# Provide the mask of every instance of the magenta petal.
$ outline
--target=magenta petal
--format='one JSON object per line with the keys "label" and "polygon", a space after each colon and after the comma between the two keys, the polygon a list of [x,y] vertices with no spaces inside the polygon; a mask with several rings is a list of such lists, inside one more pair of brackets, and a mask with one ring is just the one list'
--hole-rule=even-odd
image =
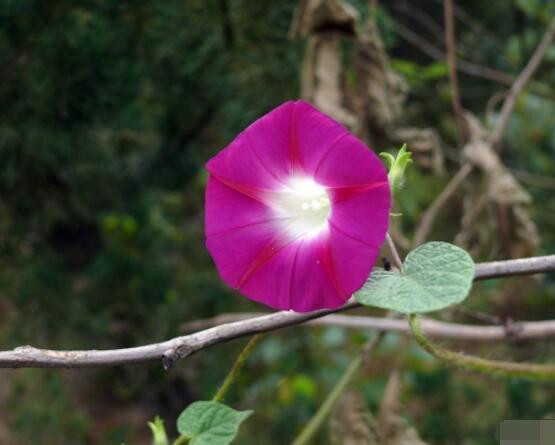
{"label": "magenta petal", "polygon": [[332,187],[342,187],[369,184],[387,181],[387,173],[377,156],[366,147],[363,142],[350,133],[340,124],[303,101],[296,101],[293,108],[292,144],[296,144],[300,162],[306,174],[312,177],[320,184]]}
{"label": "magenta petal", "polygon": [[264,264],[260,266],[256,273],[250,275],[240,288],[240,292],[251,299],[276,309],[280,309],[287,310],[291,308],[291,281],[295,265],[297,252],[299,245],[295,243],[282,249],[272,258]]}
{"label": "magenta petal", "polygon": [[255,153],[260,162],[275,178],[283,183],[287,181],[293,171],[291,141],[292,111],[295,106],[295,102],[286,102],[261,118],[254,122],[245,132],[251,148]]}
{"label": "magenta petal", "polygon": [[373,247],[361,242],[342,232],[338,231],[335,227],[330,225],[330,245],[331,257],[335,268],[335,272],[339,283],[346,294],[350,296],[351,294],[360,289],[367,279],[370,271],[373,267],[379,254],[379,247]]}
{"label": "magenta petal", "polygon": [[258,192],[256,191],[274,190],[283,186],[277,177],[263,165],[253,149],[251,149],[251,144],[247,135],[248,129],[242,133],[229,145],[207,163],[207,169],[214,177],[240,191],[247,191],[251,194]]}
{"label": "magenta petal", "polygon": [[276,219],[266,206],[226,186],[216,179],[209,177],[206,192],[207,197],[205,213],[205,229],[207,238],[206,243],[208,249],[214,259],[221,276],[228,285],[236,287],[245,272],[261,250],[268,244],[275,235],[276,227]]}
{"label": "magenta petal", "polygon": [[308,103],[301,101],[296,101],[293,112],[295,124],[292,129],[291,140],[296,144],[298,152],[298,156],[304,170],[308,175],[312,176],[322,161],[333,148],[343,146],[342,141],[350,135],[346,129],[340,124],[322,113]]}
{"label": "magenta petal", "polygon": [[240,134],[223,150],[208,162],[207,168],[211,174],[225,181],[261,190],[273,190],[282,187],[290,175],[292,166],[290,142],[291,134],[291,114],[294,107],[294,102],[287,102],[256,121]]}
{"label": "magenta petal", "polygon": [[207,236],[224,232],[229,230],[270,221],[275,220],[276,216],[269,210],[267,206],[224,184],[210,175],[208,179],[206,189],[205,224],[205,232]]}
{"label": "magenta petal", "polygon": [[[342,194],[342,189],[330,191],[332,196],[332,209],[331,216],[328,222],[330,226],[350,237],[368,246],[375,248],[379,248],[383,243],[387,229],[389,216],[390,200],[390,193],[389,184],[386,182],[377,187],[354,194],[346,199]],[[334,196],[339,196],[343,199],[334,199]]]}
{"label": "magenta petal", "polygon": [[341,140],[341,144],[335,144],[327,153],[318,165],[317,169],[314,173],[316,181],[330,187],[338,187],[362,185],[377,183],[387,183],[387,172],[376,155],[364,146],[362,142],[350,134]]}
{"label": "magenta petal", "polygon": [[300,240],[284,248],[263,265],[245,282],[240,291],[252,299],[277,309],[291,309],[298,312],[305,312],[317,309],[338,307],[345,303],[350,295],[341,295],[334,278],[330,276],[326,256],[323,252],[327,249],[328,238],[324,236],[314,240]]}
{"label": "magenta petal", "polygon": [[273,234],[273,229],[269,223],[262,223],[257,226],[255,238],[248,228],[242,228],[226,232],[213,235],[207,238],[206,245],[210,253],[215,260],[216,266],[221,277],[230,287],[237,288],[242,278],[249,267],[257,257],[258,253],[271,241]]}

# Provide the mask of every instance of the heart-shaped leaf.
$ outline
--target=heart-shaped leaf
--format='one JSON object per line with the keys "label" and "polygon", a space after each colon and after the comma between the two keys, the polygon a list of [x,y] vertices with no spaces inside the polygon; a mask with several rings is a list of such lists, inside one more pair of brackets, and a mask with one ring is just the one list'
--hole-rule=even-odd
{"label": "heart-shaped leaf", "polygon": [[188,406],[179,416],[177,422],[178,431],[184,436],[190,438],[190,445],[227,445],[233,441],[237,434],[240,424],[254,412],[252,411],[237,411],[221,403],[210,401],[197,401]]}
{"label": "heart-shaped leaf", "polygon": [[459,303],[466,298],[472,285],[475,268],[472,258],[465,250],[451,244],[442,242],[430,242],[419,247],[407,255],[401,273],[379,269],[374,270],[365,285],[355,293],[355,298],[361,303],[365,305],[389,309],[408,314],[413,313],[423,313],[442,309],[453,304]]}

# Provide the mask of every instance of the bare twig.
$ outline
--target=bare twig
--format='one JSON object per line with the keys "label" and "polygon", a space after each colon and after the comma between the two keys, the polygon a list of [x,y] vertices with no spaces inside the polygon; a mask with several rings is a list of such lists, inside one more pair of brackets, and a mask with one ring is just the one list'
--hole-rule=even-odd
{"label": "bare twig", "polygon": [[413,245],[417,246],[423,243],[427,239],[437,215],[444,206],[453,196],[473,169],[472,163],[466,162],[461,167],[457,173],[452,177],[450,181],[437,198],[433,202],[429,208],[425,211],[416,230]]}
{"label": "bare twig", "polygon": [[95,350],[65,351],[42,349],[30,346],[22,346],[10,351],[0,351],[0,368],[82,368],[140,363],[161,360],[166,370],[178,360],[187,357],[193,353],[219,343],[254,334],[273,330],[297,324],[332,313],[347,310],[360,305],[353,300],[339,308],[319,310],[307,313],[297,313],[290,311],[283,311],[277,312],[253,319],[223,325],[192,334],[175,338],[162,342],[129,348],[108,350]]}
{"label": "bare twig", "polygon": [[[423,318],[422,327],[427,336],[457,340],[481,342],[502,341],[509,339],[516,339],[520,340],[555,337],[555,320],[537,321],[517,321],[511,322],[510,326],[498,325],[482,325],[484,326],[446,322]],[[351,329],[400,332],[405,333],[410,332],[409,326],[406,320],[381,317],[349,315],[332,314],[309,321],[305,324],[311,326],[332,326]],[[231,322],[251,319],[263,315],[262,313],[230,313],[203,320],[198,320],[184,325],[184,329],[188,331],[193,327],[201,327],[205,328]]]}
{"label": "bare twig", "polygon": [[[518,76],[470,62],[459,58],[457,61],[457,70],[468,75],[488,80],[509,86],[513,84]],[[446,61],[446,53],[418,34],[398,21],[392,21],[393,30],[408,43],[419,49],[435,61]],[[553,100],[553,93],[547,90],[541,85],[532,82],[531,87],[534,94]]]}
{"label": "bare twig", "polygon": [[[457,73],[456,49],[453,13],[453,0],[444,0],[444,10],[445,38],[447,50],[447,62],[449,70],[449,79],[451,91],[453,111],[454,111],[459,144],[461,145],[466,142],[467,134],[463,109],[460,100]],[[431,230],[436,217],[439,212],[443,207],[453,196],[473,169],[471,163],[465,163],[447,185],[441,193],[424,213],[415,233],[414,242],[414,247],[422,244],[427,238]]]}
{"label": "bare twig", "polygon": [[447,61],[449,72],[449,80],[451,92],[452,105],[455,116],[459,144],[463,144],[465,140],[465,128],[462,104],[460,98],[457,74],[456,47],[455,32],[455,26],[453,16],[453,0],[444,0],[444,7],[445,41],[446,42],[447,54]]}
{"label": "bare twig", "polygon": [[432,16],[426,13],[426,11],[420,8],[412,6],[411,2],[393,2],[387,5],[398,13],[405,15],[410,19],[418,22],[418,28],[423,27],[428,29],[430,35],[434,36],[436,35],[440,35],[444,32],[441,27]]}
{"label": "bare twig", "polygon": [[[321,310],[301,314],[288,311],[283,311],[259,317],[218,326],[188,335],[177,337],[167,341],[131,348],[108,350],[60,351],[40,349],[30,346],[19,347],[13,350],[0,352],[0,368],[79,368],[122,365],[162,360],[166,367],[171,366],[175,361],[216,344],[257,333],[270,331],[289,326],[298,324],[327,315],[360,306],[357,302],[351,301],[340,308]],[[481,263],[476,265],[475,280],[551,271],[555,271],[555,255],[538,257],[515,260],[500,261],[491,263]]]}
{"label": "bare twig", "polygon": [[390,251],[392,258],[394,264],[397,269],[401,271],[403,267],[403,262],[400,256],[393,240],[389,233],[387,233],[386,236],[386,242]]}
{"label": "bare twig", "polygon": [[[455,17],[472,29],[473,33],[479,34],[481,38],[487,40],[497,47],[500,53],[504,51],[505,48],[503,43],[490,31],[485,28],[480,22],[481,21],[475,19],[458,4],[454,6],[454,13]],[[436,0],[437,3],[441,3],[443,0]]]}
{"label": "bare twig", "polygon": [[548,189],[555,190],[555,177],[547,176],[529,172],[524,170],[519,169],[511,168],[511,172],[522,182],[532,187],[544,188]]}
{"label": "bare twig", "polygon": [[370,11],[372,16],[375,17],[376,17],[376,14],[378,6],[378,0],[370,0]]}
{"label": "bare twig", "polygon": [[[551,176],[543,175],[516,168],[508,168],[513,175],[523,183],[531,187],[542,188],[555,190],[555,178]],[[466,162],[460,158],[459,152],[455,148],[444,145],[444,152],[445,158],[452,162],[461,166]],[[403,245],[404,250],[410,247],[404,239],[405,246]],[[398,239],[394,236],[396,240]],[[391,224],[390,229],[391,231]]]}
{"label": "bare twig", "polygon": [[501,140],[518,97],[538,68],[544,56],[555,36],[555,17],[553,17],[547,30],[527,64],[516,80],[512,85],[510,90],[503,104],[499,118],[490,138],[491,145],[499,152]]}
{"label": "bare twig", "polygon": [[[393,21],[393,30],[401,37],[436,61],[445,61],[447,55],[439,48],[438,48],[421,36],[413,31],[409,28],[397,21]],[[458,70],[467,74],[510,86],[514,82],[515,78],[513,75],[500,71],[495,70],[488,67],[477,65],[463,60],[459,60],[457,66]]]}
{"label": "bare twig", "polygon": [[555,255],[549,255],[547,256],[543,256],[510,260],[502,261],[497,261],[481,263],[477,264],[475,280],[483,280],[511,275],[511,276],[522,275],[529,275],[532,268],[534,273],[551,272],[555,270]]}
{"label": "bare twig", "polygon": [[[465,143],[467,138],[467,134],[463,109],[460,100],[456,70],[457,63],[456,56],[453,11],[453,0],[444,0],[445,35],[447,50],[447,61],[449,69],[449,77],[452,94],[452,104],[456,121],[459,144]],[[413,244],[417,246],[421,244],[427,239],[437,215],[444,206],[453,196],[473,169],[473,165],[468,162],[463,165],[441,193],[424,213],[416,230]]]}
{"label": "bare twig", "polygon": [[472,309],[466,308],[464,306],[458,305],[453,308],[452,313],[457,313],[469,317],[482,323],[490,324],[495,325],[501,325],[504,323],[504,319],[502,317],[484,312]]}
{"label": "bare twig", "polygon": [[504,90],[502,91],[498,91],[495,93],[487,100],[484,113],[484,118],[485,122],[489,122],[490,117],[495,110],[497,106],[501,101],[505,99],[508,93],[508,90]]}

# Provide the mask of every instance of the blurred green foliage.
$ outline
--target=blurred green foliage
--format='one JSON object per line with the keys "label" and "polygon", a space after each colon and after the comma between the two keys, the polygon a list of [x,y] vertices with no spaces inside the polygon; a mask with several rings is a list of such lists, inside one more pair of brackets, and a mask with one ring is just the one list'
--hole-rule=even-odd
{"label": "blurred green foliage", "polygon": [[[260,308],[227,289],[220,281],[203,244],[203,164],[254,119],[285,100],[297,97],[304,42],[288,40],[287,34],[297,1],[198,0],[136,1],[108,0],[0,0],[0,339],[3,350],[22,344],[56,348],[106,348],[136,345],[176,336],[183,322],[230,311],[252,311]],[[0,443],[26,444],[41,436],[47,444],[146,444],[150,436],[145,421],[159,414],[170,424],[190,401],[210,398],[241,346],[239,341],[198,354],[165,373],[159,364],[87,371],[0,371]],[[238,409],[254,408],[257,412],[242,428],[239,443],[285,444],[310,417],[368,334],[329,328],[297,328],[268,336],[229,395]],[[402,399],[406,416],[432,444],[473,443],[493,444],[498,422],[505,418],[540,418],[554,412],[555,394],[548,385],[490,380],[444,369],[415,348],[408,349]],[[532,215],[540,230],[543,253],[555,251],[555,126],[555,49],[550,50],[534,81],[534,93],[527,92],[519,100],[508,130],[502,159],[517,173],[533,196]],[[532,53],[552,13],[553,2],[537,0],[486,3],[474,0],[460,3],[466,15],[457,22],[460,56],[475,63],[516,75]],[[437,127],[448,146],[456,144],[445,63],[431,60],[413,43],[401,39],[394,31],[394,20],[420,32],[441,49],[441,39],[409,13],[401,14],[384,2],[379,21],[394,66],[412,87],[405,114],[413,124]],[[555,281],[551,278],[539,284],[500,280],[480,285],[467,303],[471,308],[519,318],[554,318]],[[399,204],[407,234],[448,179],[434,177],[415,168],[411,169]],[[370,407],[376,410],[399,345],[398,336],[392,335],[377,352],[373,367],[357,382]],[[484,116],[488,98],[509,86],[461,74],[461,94],[464,105],[491,122],[497,115]],[[537,341],[533,346],[482,346],[475,351],[490,356],[514,355],[525,360],[555,356],[550,344]],[[398,1],[391,4],[408,3],[441,24],[442,4],[436,0]],[[437,226],[434,239],[450,240],[461,215],[452,209]],[[369,2],[352,2],[367,17]],[[450,172],[458,167],[448,162]]]}

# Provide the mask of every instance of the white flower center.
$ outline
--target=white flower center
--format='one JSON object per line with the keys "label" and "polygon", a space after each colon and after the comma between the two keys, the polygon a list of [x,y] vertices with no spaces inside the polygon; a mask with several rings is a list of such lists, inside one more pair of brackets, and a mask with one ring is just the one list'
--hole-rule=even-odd
{"label": "white flower center", "polygon": [[325,188],[308,178],[297,178],[290,181],[289,185],[283,188],[275,199],[272,199],[271,206],[278,215],[285,218],[284,222],[287,232],[295,239],[314,236],[327,227],[327,221],[330,214],[330,200]]}

